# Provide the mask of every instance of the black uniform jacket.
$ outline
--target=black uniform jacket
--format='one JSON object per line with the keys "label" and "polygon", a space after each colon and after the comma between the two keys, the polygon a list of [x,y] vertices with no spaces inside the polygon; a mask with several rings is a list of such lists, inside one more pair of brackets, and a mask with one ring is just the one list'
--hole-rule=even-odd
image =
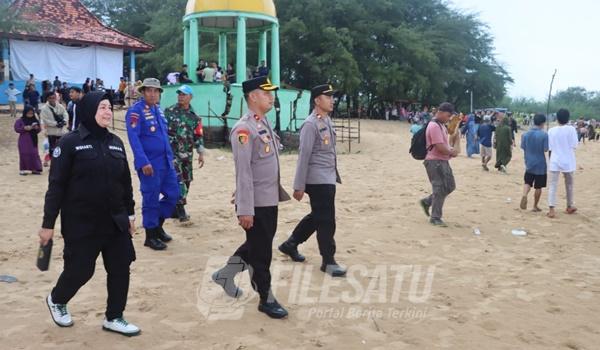
{"label": "black uniform jacket", "polygon": [[60,211],[62,233],[65,240],[97,235],[121,233],[128,234],[129,224],[129,216],[134,214],[134,202],[130,171],[123,142],[118,136],[109,133],[101,139],[94,137],[82,124],[77,130],[62,137],[53,153],[49,179],[49,186],[45,199],[43,228],[53,229],[57,217]]}

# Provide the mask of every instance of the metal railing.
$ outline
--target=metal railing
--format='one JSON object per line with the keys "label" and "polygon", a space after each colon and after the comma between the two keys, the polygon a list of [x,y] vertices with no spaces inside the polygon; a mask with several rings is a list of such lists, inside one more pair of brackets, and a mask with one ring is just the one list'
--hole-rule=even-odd
{"label": "metal railing", "polygon": [[349,109],[347,109],[345,115],[338,112],[334,113],[334,118],[332,118],[337,135],[338,133],[337,142],[344,144],[348,142],[348,152],[351,153],[352,147],[353,142],[361,143],[361,116],[359,111],[354,119]]}

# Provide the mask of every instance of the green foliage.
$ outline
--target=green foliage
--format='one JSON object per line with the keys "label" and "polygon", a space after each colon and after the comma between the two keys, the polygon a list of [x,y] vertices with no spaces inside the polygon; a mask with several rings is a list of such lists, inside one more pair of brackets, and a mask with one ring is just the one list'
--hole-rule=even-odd
{"label": "green foliage", "polygon": [[[596,119],[600,119],[600,92],[587,91],[584,87],[571,87],[558,92],[552,97],[550,105],[550,113],[555,113],[558,109],[563,108],[568,109],[573,117],[582,117]],[[502,105],[516,112],[529,113],[546,113],[547,109],[547,101],[536,101],[530,98],[522,98],[512,99],[507,97],[503,100]]]}
{"label": "green foliage", "polygon": [[474,15],[461,13],[450,9],[441,0],[405,0],[401,1],[383,0],[333,0],[325,2],[318,0],[275,0],[282,25],[282,55],[283,79],[293,85],[307,87],[329,80],[351,95],[362,95],[369,109],[383,104],[400,100],[434,104],[445,100],[455,103],[461,110],[468,110],[470,97],[465,91],[474,89],[475,105],[493,105],[500,101],[505,94],[505,83],[512,81],[505,70],[496,62],[493,52],[493,41],[486,28]]}
{"label": "green foliage", "polygon": [[[378,106],[397,101],[408,101],[429,104],[436,104],[443,101],[453,102],[463,111],[468,110],[470,97],[466,90],[474,90],[475,106],[495,106],[505,94],[505,85],[512,80],[503,67],[496,62],[494,55],[493,40],[486,27],[475,15],[452,10],[441,0],[275,0],[281,25],[281,54],[282,80],[293,87],[306,88],[327,82],[331,82],[351,97],[354,102],[359,100],[366,104],[369,111]],[[156,47],[155,51],[140,56],[139,72],[143,75],[164,77],[166,73],[177,70],[182,62],[183,42],[182,18],[184,14],[186,0],[83,0],[85,4],[109,25],[150,42]],[[217,55],[216,36],[202,34],[201,58],[215,60]],[[253,37],[248,43],[248,63],[253,66],[257,45]],[[229,40],[229,57],[234,58],[235,40]]]}
{"label": "green foliage", "polygon": [[[0,38],[2,37],[2,33],[8,33],[15,30],[26,30],[30,28],[31,24],[21,20],[19,20],[19,13],[15,13],[15,11],[11,10],[10,7],[14,0],[0,0]],[[26,11],[35,11],[35,6],[30,8],[26,9]]]}

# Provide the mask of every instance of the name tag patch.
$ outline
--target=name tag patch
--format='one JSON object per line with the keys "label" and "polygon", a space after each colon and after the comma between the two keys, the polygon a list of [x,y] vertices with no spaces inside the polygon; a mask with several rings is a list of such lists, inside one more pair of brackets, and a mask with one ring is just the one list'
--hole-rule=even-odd
{"label": "name tag patch", "polygon": [[76,146],[75,149],[77,151],[88,150],[93,149],[93,146],[91,145],[79,145],[81,146]]}
{"label": "name tag patch", "polygon": [[124,152],[123,151],[123,149],[122,148],[117,146],[110,145],[108,146],[109,150],[116,151]]}

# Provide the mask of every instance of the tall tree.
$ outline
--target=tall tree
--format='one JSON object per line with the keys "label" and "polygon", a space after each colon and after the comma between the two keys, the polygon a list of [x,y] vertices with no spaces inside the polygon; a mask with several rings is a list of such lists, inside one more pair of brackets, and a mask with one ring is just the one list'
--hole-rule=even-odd
{"label": "tall tree", "polygon": [[[469,107],[469,91],[474,91],[475,104],[480,107],[496,105],[506,93],[505,86],[512,79],[494,57],[493,39],[485,26],[475,15],[452,10],[443,0],[368,0],[275,0],[281,26],[282,70],[283,81],[298,88],[306,88],[329,81],[339,87],[355,101],[360,100],[367,105],[369,111],[384,104],[397,101],[411,101],[434,105],[445,100],[453,102],[465,112]],[[156,50],[140,57],[140,70],[143,75],[161,76],[178,68],[182,59],[183,33],[181,19],[184,14],[186,0],[84,0],[85,4],[109,25],[155,44]],[[216,38],[207,37],[202,43],[202,58],[213,59],[217,56]],[[256,55],[256,46],[251,40],[248,45],[250,58]],[[230,40],[230,49],[236,42]]]}

